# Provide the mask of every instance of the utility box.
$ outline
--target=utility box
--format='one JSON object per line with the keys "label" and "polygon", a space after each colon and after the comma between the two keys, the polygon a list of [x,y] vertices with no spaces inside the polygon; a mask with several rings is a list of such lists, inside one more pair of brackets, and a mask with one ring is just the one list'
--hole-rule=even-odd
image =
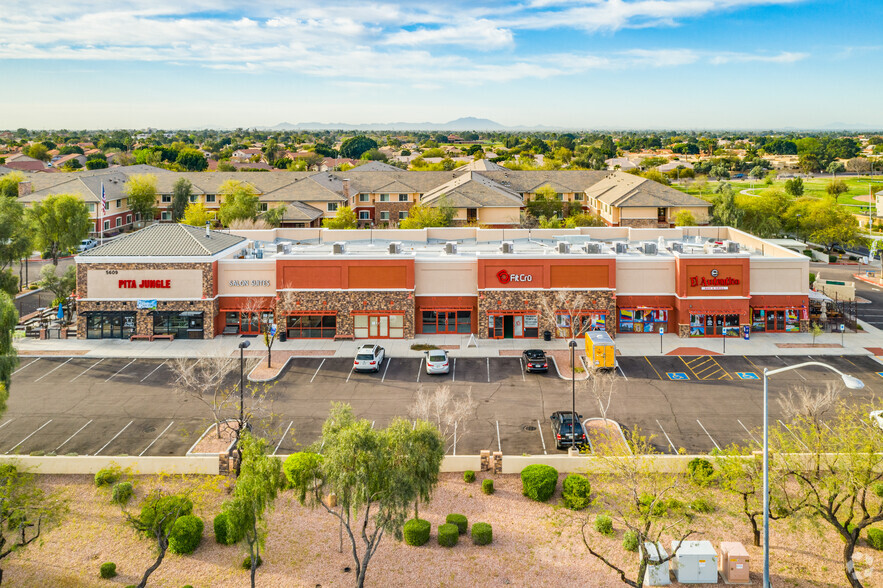
{"label": "utility box", "polygon": [[670,584],[669,565],[668,559],[662,563],[654,563],[665,559],[667,555],[661,542],[657,543],[645,542],[642,547],[642,551],[647,554],[649,558],[649,562],[645,570],[644,583],[645,586],[664,586]]}
{"label": "utility box", "polygon": [[741,542],[721,542],[719,550],[720,561],[719,562],[719,569],[721,576],[726,583],[733,584],[750,584],[749,561],[749,554]]}
{"label": "utility box", "polygon": [[717,553],[710,541],[685,541],[681,543],[677,541],[671,541],[671,549],[674,554],[675,568],[677,581],[684,584],[703,583],[717,584],[718,580],[718,560]]}
{"label": "utility box", "polygon": [[606,331],[590,331],[585,334],[585,348],[589,366],[598,369],[611,369],[615,368],[615,345],[613,340]]}

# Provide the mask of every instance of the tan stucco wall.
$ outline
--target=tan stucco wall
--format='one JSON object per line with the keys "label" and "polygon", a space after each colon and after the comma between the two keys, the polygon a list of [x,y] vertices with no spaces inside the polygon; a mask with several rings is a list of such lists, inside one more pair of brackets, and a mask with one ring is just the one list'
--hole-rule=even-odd
{"label": "tan stucco wall", "polygon": [[501,207],[499,208],[478,208],[478,222],[481,224],[502,224],[517,225],[520,221],[520,207],[505,208]]}
{"label": "tan stucco wall", "polygon": [[619,259],[616,265],[616,283],[617,293],[622,295],[651,294],[667,294],[674,295],[676,290],[676,281],[675,258],[653,261],[635,260],[635,261]]}
{"label": "tan stucco wall", "polygon": [[415,295],[433,296],[472,295],[477,295],[477,260],[470,261],[456,261],[441,263],[436,261],[424,262],[415,262]]}
{"label": "tan stucco wall", "polygon": [[809,288],[809,261],[807,257],[802,260],[768,260],[760,258],[753,258],[750,265],[750,287],[753,294],[775,293],[792,294],[798,293],[803,294],[808,294]]}
{"label": "tan stucco wall", "polygon": [[[203,281],[202,271],[197,269],[157,270],[143,269],[133,270],[87,270],[87,288],[86,297],[90,299],[108,299],[112,300],[129,299],[201,299],[203,294]],[[134,280],[137,286],[144,280],[170,280],[170,288],[121,288],[119,284],[120,280]],[[111,274],[107,271],[116,272]]]}
{"label": "tan stucco wall", "polygon": [[618,209],[620,212],[620,218],[627,219],[657,219],[657,207],[626,207]]}
{"label": "tan stucco wall", "polygon": [[[273,259],[269,261],[247,260],[221,260],[218,266],[218,295],[252,296],[257,295],[276,295],[276,263]],[[240,285],[231,285],[231,281],[238,281]],[[244,281],[245,285],[240,284]]]}
{"label": "tan stucco wall", "polygon": [[670,222],[674,222],[678,213],[685,210],[690,212],[698,224],[707,224],[709,221],[708,207],[673,207],[669,209],[669,216]]}

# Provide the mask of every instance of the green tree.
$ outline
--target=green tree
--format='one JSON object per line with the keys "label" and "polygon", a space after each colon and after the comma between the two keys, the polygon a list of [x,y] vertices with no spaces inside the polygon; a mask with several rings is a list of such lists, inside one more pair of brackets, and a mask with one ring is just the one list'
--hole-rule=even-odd
{"label": "green tree", "polygon": [[657,170],[653,169],[654,170],[649,170],[642,173],[641,176],[645,178],[656,182],[665,185],[670,185],[671,183],[670,178],[665,175]]}
{"label": "green tree", "polygon": [[6,404],[11,388],[11,376],[18,363],[18,357],[13,342],[14,331],[19,319],[18,312],[11,297],[4,292],[0,292],[0,416],[6,411]]}
{"label": "green tree", "polygon": [[249,184],[235,180],[227,180],[219,187],[219,193],[223,198],[219,208],[218,217],[221,223],[225,226],[236,220],[255,220],[259,213],[259,198],[254,188]]}
{"label": "green tree", "polygon": [[179,152],[175,161],[182,166],[188,171],[202,171],[206,170],[208,166],[208,162],[203,153],[195,149],[184,149]]}
{"label": "green tree", "polygon": [[600,216],[585,212],[580,212],[568,216],[565,220],[564,225],[566,228],[587,227],[600,227],[607,226],[605,221]]}
{"label": "green tree", "polygon": [[268,207],[268,210],[264,212],[262,216],[267,223],[274,227],[278,227],[281,226],[287,207],[283,205],[272,207]]}
{"label": "green tree", "polygon": [[0,197],[17,198],[19,194],[18,189],[19,184],[26,179],[22,172],[12,172],[0,177]]}
{"label": "green tree", "polygon": [[722,165],[715,165],[717,166],[712,166],[709,172],[709,175],[718,179],[719,180],[730,179],[730,174],[726,167]]}
{"label": "green tree", "polygon": [[443,195],[439,200],[436,206],[414,204],[408,211],[408,217],[400,221],[399,228],[404,229],[418,229],[430,227],[443,227],[450,226],[452,222],[455,210],[447,204],[447,200]]}
{"label": "green tree", "polygon": [[[43,531],[59,522],[67,510],[67,504],[58,493],[48,493],[36,483],[34,474],[20,470],[13,464],[3,464],[0,468],[0,520],[0,561],[14,552],[23,549],[40,538]],[[0,568],[0,584],[4,573]]]}
{"label": "green tree", "polygon": [[233,498],[223,504],[222,511],[227,515],[227,537],[242,537],[248,549],[251,563],[250,575],[251,587],[255,587],[256,568],[267,534],[266,516],[272,508],[283,481],[280,459],[267,454],[267,441],[254,436],[247,431],[241,435],[240,442],[242,453],[240,469],[233,492]]}
{"label": "green tree", "polygon": [[207,210],[204,204],[200,202],[188,204],[180,221],[180,223],[193,226],[204,227],[208,221],[210,223],[214,221],[216,214],[212,211]]}
{"label": "green tree", "polygon": [[802,172],[808,174],[818,172],[821,168],[821,163],[818,156],[813,153],[807,153],[799,156],[798,165]]}
{"label": "green tree", "polygon": [[135,174],[130,177],[124,186],[124,190],[128,197],[128,206],[134,213],[139,214],[142,222],[146,223],[152,221],[156,215],[157,183],[157,177],[152,174]]}
{"label": "green tree", "polygon": [[[333,402],[328,420],[323,425],[321,442],[305,455],[315,458],[294,460],[291,465],[287,462],[285,470],[289,481],[302,503],[308,502],[311,507],[320,507],[339,520],[349,539],[356,570],[356,586],[360,588],[364,585],[369,564],[385,533],[399,535],[412,506],[417,500],[428,501],[438,478],[443,442],[437,430],[423,421],[416,424],[399,418],[394,419],[385,430],[374,429],[368,420],[356,419],[350,406]],[[329,493],[335,493],[339,508],[333,509],[322,500]],[[361,554],[357,535],[361,536]],[[321,456],[315,452],[321,447]]]}
{"label": "green tree", "polygon": [[91,170],[108,168],[109,166],[108,162],[104,159],[89,159],[86,163],[86,169]]}
{"label": "green tree", "polygon": [[352,209],[348,206],[339,206],[333,218],[329,218],[323,219],[322,224],[323,227],[329,229],[355,229],[357,226],[357,221],[356,216]]}
{"label": "green tree", "polygon": [[147,568],[138,584],[138,588],[145,588],[149,577],[161,565],[169,545],[169,540],[175,521],[182,516],[192,513],[193,503],[186,495],[175,495],[156,489],[146,496],[142,503],[140,514],[130,513],[124,509],[123,513],[129,526],[144,537],[154,542],[154,548],[157,556],[154,562]]}
{"label": "green tree", "polygon": [[758,165],[752,168],[749,172],[749,176],[756,179],[764,178],[766,171],[762,166]]}
{"label": "green tree", "polygon": [[680,227],[687,226],[696,226],[697,224],[696,220],[694,216],[691,211],[685,210],[680,210],[675,217],[675,225]]}
{"label": "green tree", "polygon": [[23,153],[28,156],[33,158],[45,162],[49,162],[50,156],[48,152],[49,150],[46,146],[41,143],[35,143],[28,148],[25,153],[23,149]]}
{"label": "green tree", "polygon": [[556,217],[563,209],[563,203],[558,200],[558,194],[554,189],[549,186],[542,186],[536,190],[535,195],[527,202],[526,207],[529,213],[538,219],[543,216],[547,218]]}
{"label": "green tree", "polygon": [[784,191],[779,188],[766,188],[757,197],[747,196],[741,196],[737,198],[737,203],[742,210],[742,220],[740,228],[764,238],[773,237],[781,232],[783,228],[783,217],[790,201]]}
{"label": "green tree", "polygon": [[722,191],[712,198],[713,210],[713,223],[718,226],[724,226],[739,227],[741,223],[743,212],[736,202],[735,194],[731,187],[727,184],[722,184]]}
{"label": "green tree", "polygon": [[854,215],[844,208],[837,205],[833,197],[829,196],[823,199],[803,198],[796,200],[789,206],[784,215],[786,227],[800,237],[825,246],[829,254],[835,245],[855,246],[864,244],[865,240],[860,231],[858,221]]}
{"label": "green tree", "polygon": [[843,173],[846,169],[844,164],[838,161],[833,161],[826,167],[826,172],[833,175],[835,178],[837,173]]}
{"label": "green tree", "polygon": [[804,187],[803,180],[799,178],[793,178],[786,181],[784,186],[787,193],[792,196],[799,197],[803,195],[804,191]]}
{"label": "green tree", "polygon": [[826,186],[826,192],[835,198],[841,194],[847,192],[849,188],[846,183],[842,180],[834,180]]}
{"label": "green tree", "polygon": [[76,249],[79,244],[89,233],[93,226],[93,222],[86,206],[77,196],[68,194],[54,194],[49,196],[41,202],[35,202],[32,208],[27,210],[27,216],[33,229],[36,247],[51,258],[54,265],[58,265],[58,259],[61,253]]}
{"label": "green tree", "polygon": [[54,294],[53,304],[63,305],[66,300],[71,296],[76,286],[76,265],[69,265],[62,275],[57,274],[57,265],[46,264],[42,267],[40,273],[41,278],[38,285]]}
{"label": "green tree", "polygon": [[185,178],[179,178],[175,183],[173,187],[172,201],[169,210],[172,222],[179,222],[184,217],[185,211],[189,203],[192,192],[192,185],[190,181]]}
{"label": "green tree", "polygon": [[339,150],[341,157],[353,159],[360,159],[363,154],[371,149],[375,149],[379,146],[374,140],[363,135],[359,135],[347,139],[343,141]]}
{"label": "green tree", "polygon": [[8,198],[0,197],[0,271],[3,275],[0,281],[3,290],[14,296],[19,292],[18,278],[12,273],[11,265],[29,255],[33,249],[33,241],[24,206],[14,198]]}

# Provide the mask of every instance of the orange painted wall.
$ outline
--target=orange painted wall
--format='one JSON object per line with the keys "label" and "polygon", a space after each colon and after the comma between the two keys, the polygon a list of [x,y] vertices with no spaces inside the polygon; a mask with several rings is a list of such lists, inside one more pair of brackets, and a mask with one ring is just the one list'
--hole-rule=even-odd
{"label": "orange painted wall", "polygon": [[[562,259],[530,259],[519,258],[510,260],[496,259],[478,260],[478,288],[517,289],[582,288],[590,289],[597,288],[615,288],[615,260],[589,260],[581,261]],[[508,283],[499,278],[503,272],[510,277]],[[530,278],[523,281],[515,279],[515,276]]]}
{"label": "orange painted wall", "polygon": [[[678,295],[684,297],[719,297],[748,296],[750,290],[749,277],[749,258],[710,260],[706,258],[700,260],[685,258],[679,258],[676,265]],[[739,282],[720,287],[728,278]],[[717,271],[717,276],[712,276],[713,269]]]}
{"label": "orange painted wall", "polygon": [[316,260],[278,261],[277,266],[277,289],[365,289],[370,288],[383,289],[414,289],[414,259],[382,260],[342,260]]}

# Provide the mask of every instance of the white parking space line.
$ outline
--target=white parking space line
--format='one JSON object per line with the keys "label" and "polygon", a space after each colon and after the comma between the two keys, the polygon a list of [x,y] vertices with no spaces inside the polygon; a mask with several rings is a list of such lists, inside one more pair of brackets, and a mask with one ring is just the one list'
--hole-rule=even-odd
{"label": "white parking space line", "polygon": [[375,423],[377,421],[372,421],[371,426],[372,429],[374,429]]}
{"label": "white parking space line", "polygon": [[[176,378],[175,383],[177,383],[183,377],[183,373]],[[198,358],[194,364],[194,366],[200,362],[202,358]]]}
{"label": "white parking space line", "polygon": [[129,363],[124,366],[119,370],[115,373],[106,379],[105,382],[108,382],[124,370],[129,366],[136,361],[136,359],[132,359]]}
{"label": "white parking space line", "polygon": [[80,432],[87,426],[94,421],[91,419],[79,429],[75,432],[62,443],[54,450],[57,451],[71,440]]}
{"label": "white parking space line", "polygon": [[423,364],[424,358],[421,358],[420,364],[418,368],[417,376],[416,381],[418,384],[420,381],[420,377],[423,370]]}
{"label": "white parking space line", "polygon": [[808,451],[810,451],[809,447],[798,438],[793,432],[785,423],[778,419],[777,418],[777,422],[786,428],[788,431],[792,436],[796,440]]}
{"label": "white parking space line", "polygon": [[[799,369],[797,370],[792,370],[805,381],[807,381],[807,379],[800,373]],[[790,365],[786,362],[786,361],[777,355],[775,357],[781,361],[786,366]]]}
{"label": "white parking space line", "polygon": [[12,373],[11,375],[14,375],[28,367],[39,361],[42,358],[37,358],[32,361],[21,367]]}
{"label": "white parking space line", "polygon": [[487,380],[489,384],[490,382],[490,375],[489,358],[486,358],[487,366]]}
{"label": "white parking space line", "polygon": [[347,384],[348,383],[354,371],[355,363],[354,363],[346,379]]}
{"label": "white parking space line", "polygon": [[616,367],[620,372],[623,378],[627,381],[628,381],[628,379],[618,362],[614,362]]}
{"label": "white parking space line", "polygon": [[143,382],[146,380],[161,367],[167,363],[168,359],[166,359],[143,378],[139,382]]}
{"label": "white parking space line", "polygon": [[453,358],[452,363],[452,382],[456,381],[455,380],[456,368],[456,358]]}
{"label": "white parking space line", "polygon": [[132,420],[126,425],[112,438],[108,442],[92,455],[98,455],[102,451],[108,446],[128,428],[134,421]]}
{"label": "white parking space line", "polygon": [[751,432],[741,421],[740,419],[736,419],[737,421],[751,438],[753,441],[759,445],[761,445]]}
{"label": "white parking space line", "polygon": [[58,369],[62,367],[71,361],[72,361],[73,358],[71,358],[66,361],[60,364],[35,380],[33,381],[38,382]]}
{"label": "white parking space line", "polygon": [[390,364],[391,363],[391,359],[386,359],[386,366],[384,369],[383,375],[381,380],[382,384],[385,380],[386,375]]}
{"label": "white parking space line", "polygon": [[500,438],[499,421],[496,421],[497,440],[498,442],[498,451],[501,452],[501,442]]}
{"label": "white parking space line", "polygon": [[11,419],[0,425],[0,429],[1,429],[7,425],[15,419]]}
{"label": "white parking space line", "polygon": [[42,425],[23,439],[19,443],[15,445],[4,453],[8,455],[15,449],[20,446],[38,432],[53,421],[50,419]]}
{"label": "white parking space line", "polygon": [[521,370],[522,380],[526,381],[524,365],[523,361],[521,357],[519,357],[519,362]]}
{"label": "white parking space line", "polygon": [[656,422],[666,439],[672,449],[673,453],[677,454],[678,452],[674,445],[659,421],[656,418]]}
{"label": "white parking space line", "polygon": [[147,447],[139,454],[139,457],[144,455],[168,430],[174,423],[174,421],[172,421]]}
{"label": "white parking space line", "polygon": [[544,436],[542,431],[542,427],[539,420],[537,420],[538,427],[539,433],[540,431],[542,445],[544,454],[547,454],[546,443],[545,445]]}
{"label": "white parking space line", "polygon": [[456,456],[457,440],[458,423],[455,420],[454,427],[453,449],[453,455]]}
{"label": "white parking space line", "polygon": [[93,364],[88,367],[80,373],[73,377],[70,381],[71,382],[75,381],[75,380],[86,373],[104,360],[106,358],[101,358]]}
{"label": "white parking space line", "polygon": [[708,432],[707,430],[697,418],[696,420],[697,422],[709,438],[713,443],[718,450],[722,449],[720,447],[714,439]]}
{"label": "white parking space line", "polygon": [[310,383],[312,383],[319,372],[325,361],[325,359],[322,359],[322,360],[317,368],[317,369],[310,381]]}
{"label": "white parking space line", "polygon": [[273,452],[272,455],[276,455],[277,452],[293,424],[293,421],[291,421],[282,435],[279,441],[275,447]]}

